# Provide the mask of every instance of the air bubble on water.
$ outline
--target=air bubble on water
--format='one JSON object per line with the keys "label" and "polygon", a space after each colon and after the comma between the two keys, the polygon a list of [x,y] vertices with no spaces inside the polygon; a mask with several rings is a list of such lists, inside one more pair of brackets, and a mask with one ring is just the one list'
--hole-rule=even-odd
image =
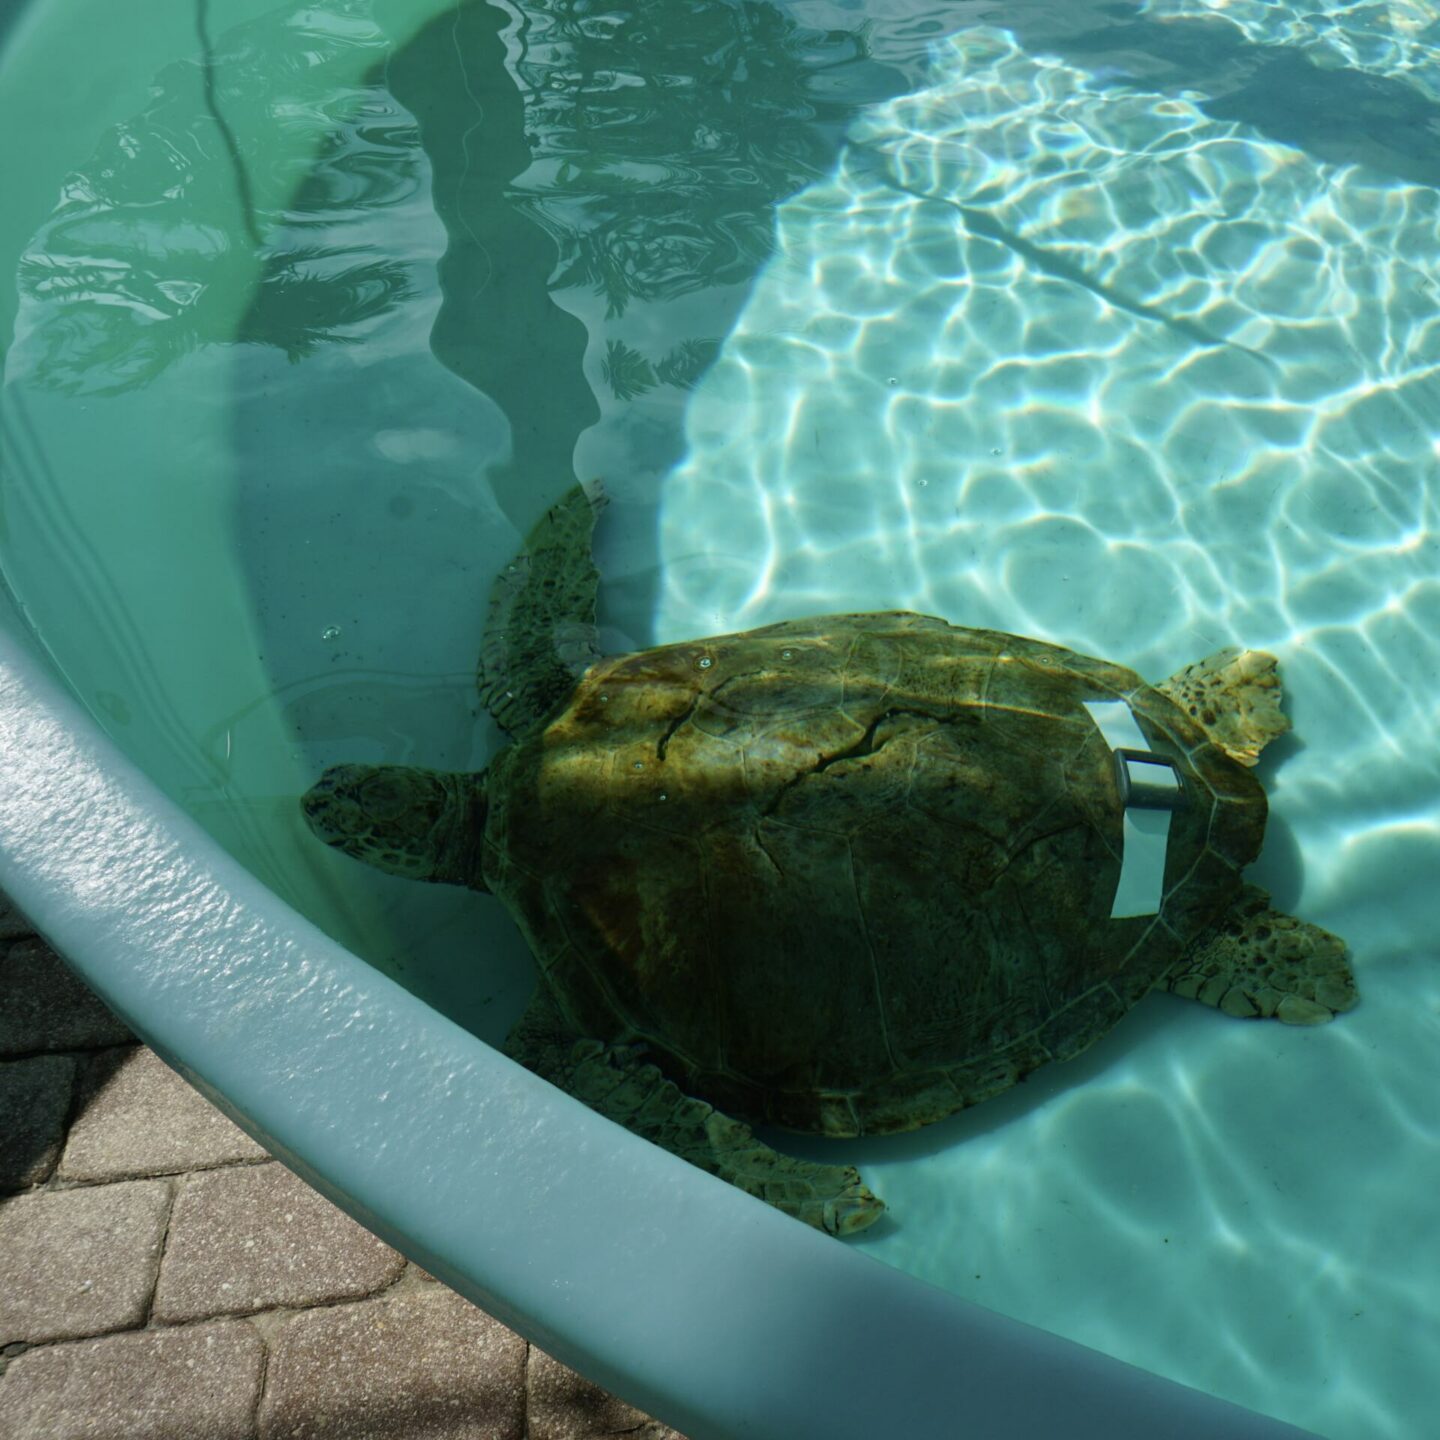
{"label": "air bubble on water", "polygon": [[601,693],[599,696],[600,703],[605,704],[609,702],[609,697],[607,693]]}
{"label": "air bubble on water", "polygon": [[322,640],[328,642],[332,642],[340,638],[342,632],[340,627],[335,625],[331,625],[326,627],[322,634]]}
{"label": "air bubble on water", "polygon": [[887,378],[886,384],[891,387],[898,387],[899,383],[898,377],[892,376]]}
{"label": "air bubble on water", "polygon": [[663,802],[668,800],[668,795],[663,792],[658,795],[658,800]]}
{"label": "air bubble on water", "polygon": [[990,454],[993,456],[999,456],[1003,453],[1001,447],[995,447],[990,450]]}
{"label": "air bubble on water", "polygon": [[637,771],[645,769],[643,761],[638,760],[633,763],[633,769]]}
{"label": "air bubble on water", "polygon": [[697,664],[700,669],[709,669],[713,664],[713,659],[708,656],[703,656],[698,659]]}
{"label": "air bubble on water", "polygon": [[927,487],[929,482],[927,478],[921,477],[916,480],[917,486],[921,488]]}
{"label": "air bubble on water", "polygon": [[793,650],[787,648],[781,651],[781,659],[788,661],[793,659],[794,654]]}

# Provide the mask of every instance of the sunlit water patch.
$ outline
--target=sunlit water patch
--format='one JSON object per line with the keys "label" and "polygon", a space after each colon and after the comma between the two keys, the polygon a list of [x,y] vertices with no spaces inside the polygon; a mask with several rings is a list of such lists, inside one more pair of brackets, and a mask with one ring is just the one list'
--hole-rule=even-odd
{"label": "sunlit water patch", "polygon": [[1341,72],[1405,82],[1435,101],[1440,101],[1440,50],[1436,44],[1436,13],[1427,0],[1332,0],[1314,7],[1273,4],[1271,0],[1143,0],[1137,13],[1160,22],[1205,20],[1230,24],[1250,45],[1282,47],[1292,56],[1332,75]]}
{"label": "sunlit water patch", "polygon": [[910,1141],[855,1147],[894,1216],[862,1244],[893,1263],[1004,1310],[1333,1436],[1418,1436],[1414,1416],[1440,1403],[1428,1360],[1440,1338],[1440,1241],[1424,1201],[1440,1187],[1440,1134],[1432,1113],[1440,1007],[1434,875],[1440,862],[1440,393],[1439,194],[1382,168],[1330,163],[1204,108],[1201,96],[1111,83],[997,29],[972,29],[939,47],[932,85],[866,112],[833,176],[779,207],[778,252],[686,415],[690,454],[664,491],[662,639],[825,611],[910,607],[966,623],[1026,632],[1128,663],[1154,678],[1227,643],[1279,654],[1298,738],[1261,767],[1274,804],[1267,850],[1255,872],[1285,906],[1348,937],[1365,1004],[1318,1033],[1239,1024],[1170,1000],[1151,1001],[1083,1061]]}

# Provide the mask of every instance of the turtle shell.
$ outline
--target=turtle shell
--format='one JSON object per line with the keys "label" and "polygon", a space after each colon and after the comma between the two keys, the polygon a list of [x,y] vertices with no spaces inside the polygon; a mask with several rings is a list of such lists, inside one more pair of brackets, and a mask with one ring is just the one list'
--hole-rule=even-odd
{"label": "turtle shell", "polygon": [[[1172,702],[1128,669],[1028,639],[906,613],[827,616],[600,661],[546,726],[501,754],[491,769],[483,873],[525,930],[546,981],[580,1032],[610,1042],[643,1042],[677,1084],[733,1113],[798,1129],[843,1136],[911,1129],[997,1092],[1046,1061],[1073,1056],[1111,1027],[1229,907],[1263,836],[1267,805],[1260,785]],[[1125,699],[1152,748],[1176,763],[1189,801],[1173,818],[1159,914],[1110,919],[1122,856],[1122,812],[1111,750],[1083,702]]]}

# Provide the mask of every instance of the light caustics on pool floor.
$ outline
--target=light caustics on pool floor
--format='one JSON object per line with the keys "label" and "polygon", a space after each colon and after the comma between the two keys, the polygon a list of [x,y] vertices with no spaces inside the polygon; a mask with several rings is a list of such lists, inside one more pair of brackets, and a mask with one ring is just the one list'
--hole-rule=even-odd
{"label": "light caustics on pool floor", "polygon": [[[687,412],[688,458],[663,491],[661,639],[745,627],[818,611],[905,607],[1047,638],[1131,664],[1154,678],[1228,643],[1279,654],[1299,740],[1261,768],[1274,802],[1267,850],[1255,872],[1283,904],[1349,938],[1365,1003],[1316,1033],[1236,1023],[1169,999],[1152,1000],[1084,1059],[913,1139],[847,1147],[894,1215],[862,1241],[874,1254],[978,1300],[1334,1437],[1417,1437],[1416,1416],[1440,1404],[1429,1359],[1440,1336],[1440,1240],[1424,1209],[1440,1178],[1440,1125],[1433,1108],[1440,1002],[1433,877],[1440,850],[1440,193],[1364,167],[1329,164],[1205,112],[1189,96],[1106,86],[1078,66],[1025,50],[1007,31],[975,28],[939,45],[931,87],[872,109],[855,128],[837,174],[779,207],[777,253]],[[1337,26],[1322,37],[1340,55],[1394,56]],[[1251,43],[1279,43],[1277,6],[1250,6],[1241,20],[1272,27]]]}

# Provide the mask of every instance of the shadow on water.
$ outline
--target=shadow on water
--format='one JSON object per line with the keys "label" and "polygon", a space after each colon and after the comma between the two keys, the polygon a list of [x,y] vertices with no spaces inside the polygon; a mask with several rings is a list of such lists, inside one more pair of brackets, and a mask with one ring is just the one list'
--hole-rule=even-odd
{"label": "shadow on water", "polygon": [[623,612],[620,628],[646,640],[659,577],[653,523],[659,479],[682,455],[684,397],[707,370],[774,246],[773,207],[832,170],[849,123],[864,105],[904,92],[904,77],[867,56],[863,22],[848,31],[809,29],[774,5],[638,0],[607,10],[603,19],[545,0],[518,5],[519,21],[483,0],[471,0],[433,22],[385,66],[386,84],[417,120],[449,246],[438,270],[444,300],[431,337],[435,356],[502,409],[511,427],[512,453],[486,473],[501,508],[522,530],[572,479],[580,437],[598,422],[624,437],[605,456],[625,473],[603,475],[614,506],[609,524],[629,531],[630,575],[601,600]]}
{"label": "shadow on water", "polygon": [[[1267,819],[1263,849],[1260,858],[1246,871],[1247,879],[1269,891],[1277,909],[1291,913],[1296,912],[1305,884],[1305,861],[1299,841],[1289,820],[1272,809]],[[1274,794],[1276,776],[1286,763],[1306,749],[1305,742],[1292,729],[1269,744],[1256,767],[1255,775],[1268,794]]]}
{"label": "shadow on water", "polygon": [[560,260],[556,241],[515,203],[513,186],[533,161],[524,99],[507,68],[503,32],[510,18],[495,6],[472,0],[433,21],[384,65],[384,83],[419,124],[419,139],[433,169],[432,198],[449,240],[437,274],[444,299],[431,334],[431,349],[442,363],[499,406],[511,425],[512,447],[508,459],[488,472],[502,508],[522,529],[571,482],[576,437],[600,415],[583,371],[587,338],[583,324],[550,299],[550,281]]}
{"label": "shadow on water", "polygon": [[1246,873],[1246,879],[1269,891],[1276,908],[1292,914],[1298,909],[1305,886],[1305,860],[1299,841],[1289,820],[1272,812],[1267,822],[1264,849],[1260,858]]}
{"label": "shadow on water", "polygon": [[1007,30],[1030,52],[1055,54],[1091,72],[1097,84],[1196,93],[1200,109],[1213,119],[1234,121],[1325,162],[1339,165],[1359,163],[1411,183],[1440,187],[1440,106],[1406,81],[1336,64],[1321,64],[1296,45],[1253,45],[1238,26],[1223,18],[1156,18],[1140,0],[1077,0],[1060,6],[1052,0],[964,0],[953,9],[959,24],[988,24]]}
{"label": "shadow on water", "polygon": [[[611,567],[601,605],[631,644],[647,643],[659,585],[658,542],[652,531],[664,474],[682,457],[685,393],[704,373],[772,251],[774,206],[830,173],[845,144],[846,126],[863,107],[905,91],[914,81],[869,57],[867,30],[821,31],[798,25],[781,6],[717,3],[682,7],[636,0],[604,21],[540,0],[519,7],[519,25],[477,0],[434,22],[387,68],[388,84],[417,116],[450,246],[439,270],[444,302],[431,339],[438,358],[503,409],[513,430],[513,453],[488,473],[504,511],[522,527],[567,480],[586,431],[603,430],[613,441],[599,447],[615,507],[599,541],[623,532],[626,564]],[[1440,183],[1440,108],[1407,82],[1320,63],[1298,47],[1255,45],[1228,19],[1155,18],[1133,3],[974,0],[936,10],[929,38],[973,24],[999,25],[1031,50],[1056,54],[1090,71],[1100,86],[1142,86],[1197,95],[1200,109],[1335,164],[1358,162],[1423,185]],[[907,68],[923,53],[918,26]]]}

